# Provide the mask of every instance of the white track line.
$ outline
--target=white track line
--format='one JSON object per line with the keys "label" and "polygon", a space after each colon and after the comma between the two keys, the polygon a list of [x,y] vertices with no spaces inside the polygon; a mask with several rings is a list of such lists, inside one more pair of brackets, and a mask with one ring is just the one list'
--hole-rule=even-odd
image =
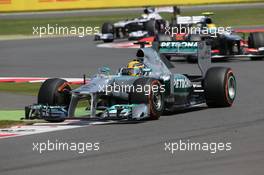
{"label": "white track line", "polygon": [[85,127],[93,125],[109,124],[117,122],[115,121],[105,121],[98,122],[94,121],[78,120],[67,120],[61,123],[36,123],[32,125],[26,125],[14,126],[10,128],[5,128],[1,129],[0,127],[0,139],[23,136],[37,134],[56,131],[72,129],[76,128]]}

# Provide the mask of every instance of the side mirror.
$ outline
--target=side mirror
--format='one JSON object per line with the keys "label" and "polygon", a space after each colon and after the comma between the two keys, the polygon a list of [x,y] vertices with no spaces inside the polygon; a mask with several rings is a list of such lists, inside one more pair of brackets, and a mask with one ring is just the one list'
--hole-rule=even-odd
{"label": "side mirror", "polygon": [[148,73],[152,71],[152,69],[150,68],[144,68],[141,70],[145,73]]}
{"label": "side mirror", "polygon": [[100,74],[104,74],[109,75],[111,70],[109,67],[102,67],[98,69],[98,71]]}

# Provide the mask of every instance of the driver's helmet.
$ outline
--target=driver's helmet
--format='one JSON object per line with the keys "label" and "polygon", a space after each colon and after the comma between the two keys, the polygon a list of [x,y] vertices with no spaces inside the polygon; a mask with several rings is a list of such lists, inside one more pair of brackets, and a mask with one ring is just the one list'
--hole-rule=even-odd
{"label": "driver's helmet", "polygon": [[216,27],[216,26],[213,22],[211,18],[207,17],[205,20],[205,23],[209,29],[215,29]]}
{"label": "driver's helmet", "polygon": [[155,9],[150,7],[148,7],[144,9],[144,14],[148,14],[146,15],[153,13],[154,13]]}
{"label": "driver's helmet", "polygon": [[135,59],[131,61],[130,61],[127,66],[128,70],[128,74],[131,76],[139,76],[143,75],[143,73],[142,69],[145,67],[143,63],[136,59]]}
{"label": "driver's helmet", "polygon": [[209,33],[213,34],[217,33],[217,29],[215,24],[211,23],[213,24],[207,24],[207,28],[209,29]]}
{"label": "driver's helmet", "polygon": [[210,29],[215,29],[216,27],[216,25],[212,23],[211,24],[207,24],[207,27]]}

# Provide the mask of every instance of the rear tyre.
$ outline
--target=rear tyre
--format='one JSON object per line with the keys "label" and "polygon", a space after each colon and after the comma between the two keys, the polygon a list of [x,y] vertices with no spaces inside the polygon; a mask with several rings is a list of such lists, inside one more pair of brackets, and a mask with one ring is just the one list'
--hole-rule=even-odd
{"label": "rear tyre", "polygon": [[[69,93],[66,93],[70,91],[71,91],[71,87],[69,85],[65,80],[57,78],[47,79],[41,86],[38,95],[38,104],[53,106],[64,106],[68,107],[70,103],[71,97]],[[47,121],[52,122],[61,122],[65,120],[66,119],[58,118],[49,118],[51,119],[46,119]]]}
{"label": "rear tyre", "polygon": [[[102,34],[113,34],[114,36],[114,25],[110,23],[104,23],[102,26]],[[104,39],[106,40],[102,40],[105,42],[113,42],[114,39]]]}
{"label": "rear tyre", "polygon": [[[129,95],[130,103],[135,104],[137,104],[144,103],[149,105],[149,110],[150,120],[155,120],[159,119],[159,118],[162,113],[164,109],[164,95],[162,91],[161,90],[161,85],[159,81],[154,79],[144,78],[140,78],[135,81],[133,85],[135,88],[140,87],[143,89],[142,92],[131,92]],[[146,87],[146,91],[144,90]]]}
{"label": "rear tyre", "polygon": [[151,20],[145,23],[145,28],[147,32],[148,30],[148,34],[151,36],[156,36],[154,35],[158,34],[157,25],[155,20]]}
{"label": "rear tyre", "polygon": [[231,69],[230,68],[220,67],[211,67],[207,72],[204,81],[204,85],[206,104],[207,102],[208,107],[230,107],[233,103],[235,99],[236,95],[236,80],[234,75]]}
{"label": "rear tyre", "polygon": [[[249,37],[248,38],[248,42],[249,48],[253,48],[257,49],[261,47],[264,47],[264,33],[258,32],[254,32],[256,33],[250,33]],[[260,60],[264,59],[262,58],[264,57],[251,57],[251,60],[255,61]]]}

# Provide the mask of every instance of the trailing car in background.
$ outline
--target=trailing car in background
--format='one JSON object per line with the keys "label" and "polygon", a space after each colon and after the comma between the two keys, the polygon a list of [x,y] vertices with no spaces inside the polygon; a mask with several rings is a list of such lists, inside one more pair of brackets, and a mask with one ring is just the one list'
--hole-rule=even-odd
{"label": "trailing car in background", "polygon": [[[259,30],[249,30],[252,32],[248,34],[248,38],[245,37],[246,35],[247,30],[238,30],[242,33],[243,37],[237,32],[235,31],[231,33],[222,34],[218,34],[217,37],[206,36],[198,35],[190,35],[189,38],[190,41],[198,41],[205,40],[211,44],[212,50],[211,55],[212,53],[212,59],[216,61],[221,60],[227,60],[231,58],[243,58],[247,57],[251,59],[252,60],[262,60],[264,57],[264,33],[260,32],[256,32]],[[187,61],[190,62],[197,62],[197,55],[194,55],[187,57]]]}
{"label": "trailing car in background", "polygon": [[[216,61],[219,60],[226,60],[230,58],[241,58],[248,57],[252,60],[260,60],[264,58],[264,28],[238,29],[233,30],[230,26],[227,31],[218,32],[218,29],[210,16],[214,14],[210,12],[203,13],[204,16],[177,16],[177,25],[179,33],[172,35],[157,35],[154,37],[147,38],[147,40],[151,42],[155,40],[160,41],[178,41],[182,40],[195,41],[207,41],[211,46],[211,58]],[[189,55],[186,57],[187,61],[192,63],[197,61],[197,55],[195,54],[193,55]],[[192,29],[195,33],[184,33],[184,31],[180,31],[180,29],[185,29],[187,28]],[[174,55],[172,54],[166,56],[169,58]],[[206,31],[202,34],[201,31]]]}
{"label": "trailing car in background", "polygon": [[[230,58],[239,58],[248,57],[252,60],[260,60],[264,58],[264,33],[264,29],[239,30],[231,30],[219,33],[216,26],[213,22],[212,18],[210,16],[214,14],[206,12],[204,17],[200,21],[196,23],[192,20],[191,24],[209,29],[209,33],[204,35],[205,34],[193,34],[187,35],[187,39],[191,41],[198,41],[205,40],[210,43],[212,52],[212,59],[217,61],[218,60],[226,60]],[[197,62],[197,55],[187,56],[187,62]],[[246,38],[246,33],[249,33],[248,38]]]}
{"label": "trailing car in background", "polygon": [[115,40],[116,39],[128,38],[130,40],[135,40],[146,37],[153,36],[159,33],[165,32],[165,26],[166,26],[170,25],[168,21],[164,20],[160,15],[159,12],[164,12],[175,13],[175,8],[173,7],[169,7],[151,8],[149,7],[144,9],[144,13],[141,17],[133,19],[129,19],[117,22],[113,24],[109,22],[105,22],[102,26],[101,30],[102,33],[95,36],[95,40],[102,40],[105,42],[111,42]]}

